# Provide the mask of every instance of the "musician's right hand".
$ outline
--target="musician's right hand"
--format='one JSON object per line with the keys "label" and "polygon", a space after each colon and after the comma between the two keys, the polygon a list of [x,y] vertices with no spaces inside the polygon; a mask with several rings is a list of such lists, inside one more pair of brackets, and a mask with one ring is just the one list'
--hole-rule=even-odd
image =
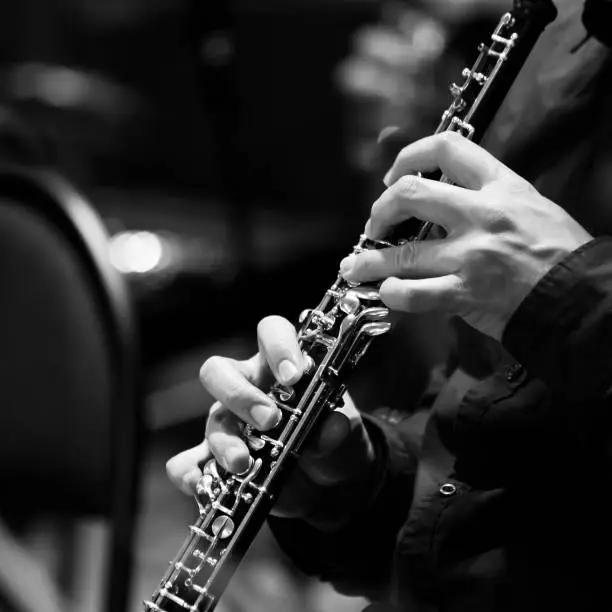
{"label": "musician's right hand", "polygon": [[[249,451],[240,434],[245,423],[263,431],[273,428],[278,418],[278,409],[264,391],[275,379],[283,385],[294,385],[302,376],[304,364],[295,329],[288,320],[271,315],[260,322],[257,330],[259,352],[251,358],[243,361],[217,356],[209,358],[201,368],[200,377],[205,388],[216,400],[210,410],[202,443],[177,455],[167,462],[167,473],[172,482],[185,493],[192,495],[202,474],[200,467],[212,456],[229,472],[240,473],[249,466]],[[285,487],[273,511],[276,515],[301,518],[328,528],[341,523],[348,518],[356,497],[363,494],[360,487],[370,476],[374,466],[374,451],[358,411],[347,393],[344,406],[333,411],[320,426],[304,449],[296,470]]]}

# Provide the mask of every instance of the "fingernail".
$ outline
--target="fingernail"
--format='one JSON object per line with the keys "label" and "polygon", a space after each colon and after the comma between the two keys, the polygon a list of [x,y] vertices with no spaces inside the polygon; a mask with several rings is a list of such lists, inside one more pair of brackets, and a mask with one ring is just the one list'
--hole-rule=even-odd
{"label": "fingernail", "polygon": [[383,179],[383,182],[386,187],[388,187],[390,186],[392,181],[391,180],[392,174],[391,169],[390,171],[386,173]]}
{"label": "fingernail", "polygon": [[285,359],[279,364],[278,369],[279,378],[281,383],[286,385],[293,381],[297,375],[298,371],[294,364],[290,360]]}
{"label": "fingernail", "polygon": [[256,405],[251,408],[250,413],[257,427],[262,430],[269,429],[275,425],[278,419],[278,409],[262,404],[263,405]]}
{"label": "fingernail", "polygon": [[355,255],[350,255],[343,259],[340,263],[340,274],[343,276],[347,276],[352,272],[354,265],[355,259]]}

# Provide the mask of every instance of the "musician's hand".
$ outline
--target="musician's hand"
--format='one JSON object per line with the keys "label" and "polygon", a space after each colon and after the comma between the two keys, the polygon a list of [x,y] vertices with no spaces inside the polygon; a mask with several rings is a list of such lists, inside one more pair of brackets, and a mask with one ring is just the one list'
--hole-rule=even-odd
{"label": "musician's hand", "polygon": [[[262,389],[275,379],[282,384],[294,384],[301,378],[304,366],[303,357],[298,346],[295,329],[285,318],[273,316],[262,320],[258,327],[259,352],[249,360],[241,361],[215,356],[206,361],[201,370],[201,380],[208,392],[217,400],[211,408],[206,426],[205,439],[201,444],[174,457],[167,464],[167,471],[170,478],[184,493],[192,494],[201,475],[200,466],[212,456],[230,472],[240,473],[249,466],[249,450],[241,436],[242,426],[246,423],[264,431],[274,427],[278,418],[278,409]],[[358,412],[349,397],[345,395],[345,405],[330,414],[305,449],[290,482],[285,486],[273,513],[279,515],[306,518],[313,523],[330,524],[343,519],[343,510],[338,507],[338,500],[349,501],[348,492],[367,479],[373,465],[373,449]]]}
{"label": "musician's hand", "polygon": [[[458,315],[478,330],[500,341],[507,322],[529,292],[548,271],[570,253],[591,239],[590,234],[558,206],[538,193],[535,188],[480,147],[456,133],[447,132],[417,141],[403,149],[385,178],[388,188],[373,206],[365,232],[372,238],[383,238],[392,226],[412,216],[443,226],[447,233],[446,238],[407,243],[401,247],[369,251],[346,258],[341,265],[342,274],[349,280],[366,281],[385,279],[380,290],[381,298],[390,308],[412,312],[442,312]],[[413,173],[434,171],[440,169],[455,185],[420,178]]]}

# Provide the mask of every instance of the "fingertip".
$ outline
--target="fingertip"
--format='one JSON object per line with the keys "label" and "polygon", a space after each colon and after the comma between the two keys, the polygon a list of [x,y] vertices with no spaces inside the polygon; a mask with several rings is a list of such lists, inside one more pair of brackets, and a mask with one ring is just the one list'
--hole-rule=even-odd
{"label": "fingertip", "polygon": [[211,376],[214,376],[219,367],[223,364],[225,358],[216,355],[208,358],[201,366],[199,372],[199,379],[205,387],[207,383]]}
{"label": "fingertip", "polygon": [[372,217],[369,218],[365,226],[364,231],[365,235],[370,239],[374,240],[382,238],[379,231],[375,227]]}
{"label": "fingertip", "polygon": [[181,477],[184,471],[181,467],[181,457],[183,453],[174,456],[167,460],[166,465],[166,473],[169,479],[173,482],[177,482]]}
{"label": "fingertip", "polygon": [[202,472],[198,467],[194,467],[187,473],[183,476],[179,484],[179,489],[187,495],[191,495],[195,494],[196,490],[197,484],[202,476]]}
{"label": "fingertip", "polygon": [[237,446],[232,446],[227,449],[223,463],[225,468],[229,471],[238,474],[245,472],[248,468],[250,463],[250,456],[247,450]]}
{"label": "fingertip", "polygon": [[279,409],[274,404],[270,403],[271,404],[256,404],[251,407],[249,411],[249,414],[255,427],[261,431],[266,431],[274,428],[279,423],[281,416]]}
{"label": "fingertip", "polygon": [[187,469],[184,461],[185,457],[184,452],[173,457],[166,462],[166,472],[169,479],[173,485],[185,494],[190,495],[194,493],[197,482],[201,476],[201,470],[196,466]]}
{"label": "fingertip", "polygon": [[349,255],[343,259],[340,263],[340,273],[342,277],[349,280],[352,271],[355,264],[356,259],[356,255]]}

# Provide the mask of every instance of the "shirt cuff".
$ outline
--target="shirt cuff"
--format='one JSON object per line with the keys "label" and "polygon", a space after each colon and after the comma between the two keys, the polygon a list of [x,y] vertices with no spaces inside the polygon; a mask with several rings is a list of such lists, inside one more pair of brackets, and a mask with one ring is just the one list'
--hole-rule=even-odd
{"label": "shirt cuff", "polygon": [[600,237],[592,240],[573,252],[549,271],[531,291],[509,321],[503,336],[503,346],[534,375],[543,380],[555,394],[562,393],[566,402],[602,399],[609,385],[612,368],[612,268],[612,237]]}
{"label": "shirt cuff", "polygon": [[406,449],[395,425],[389,424],[378,418],[364,415],[364,421],[376,452],[377,464],[374,477],[368,490],[364,490],[362,504],[354,507],[351,519],[336,531],[328,532],[317,529],[303,520],[269,517],[268,521],[272,532],[283,550],[302,571],[334,584],[335,588],[345,594],[375,597],[386,589],[390,575],[392,557],[398,531],[410,506],[417,463],[413,454]]}

